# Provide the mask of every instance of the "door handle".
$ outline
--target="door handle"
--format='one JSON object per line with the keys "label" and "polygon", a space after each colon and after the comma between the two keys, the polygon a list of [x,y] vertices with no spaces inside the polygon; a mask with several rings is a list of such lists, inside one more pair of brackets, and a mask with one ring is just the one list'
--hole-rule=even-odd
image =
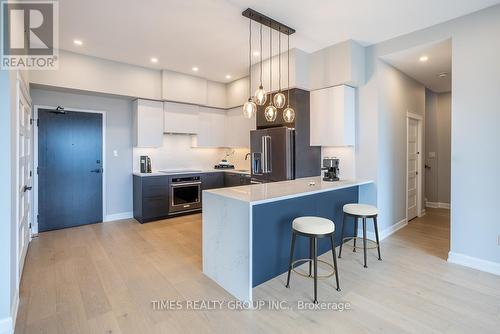
{"label": "door handle", "polygon": [[101,173],[101,168],[96,169],[89,171],[92,173]]}
{"label": "door handle", "polygon": [[31,190],[32,190],[32,186],[26,186],[26,184],[23,188],[23,192],[25,192]]}

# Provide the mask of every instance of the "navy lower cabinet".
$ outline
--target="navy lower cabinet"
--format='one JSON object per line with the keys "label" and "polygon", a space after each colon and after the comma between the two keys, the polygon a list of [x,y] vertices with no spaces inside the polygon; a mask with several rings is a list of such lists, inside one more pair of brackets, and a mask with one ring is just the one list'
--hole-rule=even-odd
{"label": "navy lower cabinet", "polygon": [[133,208],[134,218],[141,223],[152,221],[168,217],[169,205],[169,180],[168,176],[145,176],[143,177],[135,175],[133,177]]}
{"label": "navy lower cabinet", "polygon": [[224,174],[226,173],[220,172],[213,172],[211,173],[206,173],[202,174],[201,178],[202,184],[202,189],[205,190],[211,189],[220,188],[224,187]]}
{"label": "navy lower cabinet", "polygon": [[251,177],[249,174],[245,174],[230,172],[225,172],[224,175],[224,187],[231,187],[251,184]]}

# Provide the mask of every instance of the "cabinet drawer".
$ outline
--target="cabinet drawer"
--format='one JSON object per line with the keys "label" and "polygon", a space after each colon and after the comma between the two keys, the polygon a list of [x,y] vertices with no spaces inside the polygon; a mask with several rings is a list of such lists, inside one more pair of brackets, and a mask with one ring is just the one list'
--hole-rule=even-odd
{"label": "cabinet drawer", "polygon": [[168,201],[168,197],[162,196],[157,196],[153,197],[145,197],[143,200],[143,210],[142,214],[143,218],[147,219],[152,218],[164,216],[168,215],[169,204]]}
{"label": "cabinet drawer", "polygon": [[168,196],[169,189],[168,188],[168,176],[151,176],[143,178],[142,187],[143,197],[149,197]]}

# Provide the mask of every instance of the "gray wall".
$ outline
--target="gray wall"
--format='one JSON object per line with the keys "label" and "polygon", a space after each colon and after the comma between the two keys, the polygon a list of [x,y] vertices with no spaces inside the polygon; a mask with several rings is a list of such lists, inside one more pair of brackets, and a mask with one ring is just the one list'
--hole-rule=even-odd
{"label": "gray wall", "polygon": [[9,78],[9,71],[0,70],[0,151],[4,153],[2,159],[0,159],[0,230],[0,324],[10,317],[12,299],[15,289],[12,289],[12,281],[15,274],[15,264],[12,258],[15,253],[12,252],[12,227],[15,223],[11,218],[11,211],[13,206],[11,183],[13,180],[11,177],[11,136],[13,127],[11,127],[11,102],[14,97],[12,95],[11,78]]}
{"label": "gray wall", "polygon": [[379,165],[377,178],[378,182],[378,190],[377,203],[380,209],[381,229],[386,228],[393,224],[404,220],[407,216],[406,207],[407,156],[407,111],[424,116],[425,112],[425,87],[402,72],[382,61],[378,61],[378,72],[377,76],[379,95],[379,139],[378,143]]}
{"label": "gray wall", "polygon": [[[427,43],[452,39],[453,70],[452,85],[453,89],[452,106],[451,206],[451,253],[455,258],[463,255],[481,260],[493,262],[492,267],[500,265],[500,249],[496,243],[500,230],[498,219],[500,215],[500,201],[498,193],[500,186],[500,174],[497,169],[500,164],[500,113],[498,109],[500,102],[500,67],[497,62],[500,57],[500,45],[497,41],[500,28],[500,4],[470,15],[377,44],[367,49],[367,67],[371,73],[367,73],[367,85],[360,90],[360,115],[368,115],[379,112],[377,102],[379,94],[376,75],[379,57]],[[379,143],[386,135],[369,129],[370,125],[365,124],[368,128],[358,128],[361,132],[366,131],[362,143],[366,147],[360,147],[360,154],[366,153],[366,149],[374,145],[369,143]],[[367,171],[368,167],[358,165],[364,160],[360,159],[356,163],[360,178],[374,173]],[[361,194],[360,199],[368,201],[376,201],[372,194]],[[391,168],[385,162],[377,161],[378,169]],[[394,224],[394,221],[386,220],[384,224]],[[398,192],[395,196],[406,196]],[[462,257],[464,263],[467,258]]]}
{"label": "gray wall", "polygon": [[[33,101],[33,105],[56,106],[61,105],[68,109],[75,108],[82,109],[106,111],[106,145],[105,149],[106,165],[106,198],[105,209],[106,215],[125,213],[130,213],[132,209],[132,108],[131,99],[127,98],[102,96],[80,93],[67,92],[55,90],[37,89],[31,88],[31,96]],[[113,150],[118,150],[118,157],[113,156]]]}
{"label": "gray wall", "polygon": [[[431,168],[426,170],[425,177],[426,177],[425,194],[428,202],[450,204],[451,158],[451,93],[444,93],[438,94],[426,89],[426,133],[425,140],[426,144],[425,157],[426,164]],[[434,157],[430,157],[430,152],[434,152]]]}

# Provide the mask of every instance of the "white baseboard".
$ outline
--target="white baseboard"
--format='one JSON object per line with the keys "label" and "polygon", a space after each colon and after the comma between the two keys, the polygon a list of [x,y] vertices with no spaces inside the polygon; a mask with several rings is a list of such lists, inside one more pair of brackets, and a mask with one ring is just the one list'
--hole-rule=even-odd
{"label": "white baseboard", "polygon": [[103,222],[108,222],[117,220],[128,219],[133,218],[133,212],[124,212],[120,213],[107,215],[105,216]]}
{"label": "white baseboard", "polygon": [[500,276],[500,263],[484,260],[479,258],[473,257],[459,253],[452,252],[450,251],[448,255],[448,262],[468,267]]}
{"label": "white baseboard", "polygon": [[[381,231],[379,231],[379,235],[381,241],[382,240],[388,237],[399,230],[400,229],[408,225],[407,219],[406,218],[396,223]],[[367,238],[372,240],[376,240],[375,232],[371,231],[367,231]],[[361,223],[358,223],[358,236],[362,236],[362,226],[360,227]],[[371,219],[367,219],[367,225],[370,224]]]}
{"label": "white baseboard", "polygon": [[433,208],[439,208],[450,209],[450,205],[449,203],[435,202],[426,202],[426,207]]}
{"label": "white baseboard", "polygon": [[14,333],[14,327],[11,316],[6,318],[0,319],[0,334],[10,334]]}
{"label": "white baseboard", "polygon": [[426,215],[426,209],[425,209],[421,210],[421,211],[418,215],[418,217],[422,217]]}
{"label": "white baseboard", "polygon": [[11,307],[11,317],[12,333],[14,333],[17,316],[19,305],[19,288],[18,288],[15,293],[14,296],[14,300]]}

